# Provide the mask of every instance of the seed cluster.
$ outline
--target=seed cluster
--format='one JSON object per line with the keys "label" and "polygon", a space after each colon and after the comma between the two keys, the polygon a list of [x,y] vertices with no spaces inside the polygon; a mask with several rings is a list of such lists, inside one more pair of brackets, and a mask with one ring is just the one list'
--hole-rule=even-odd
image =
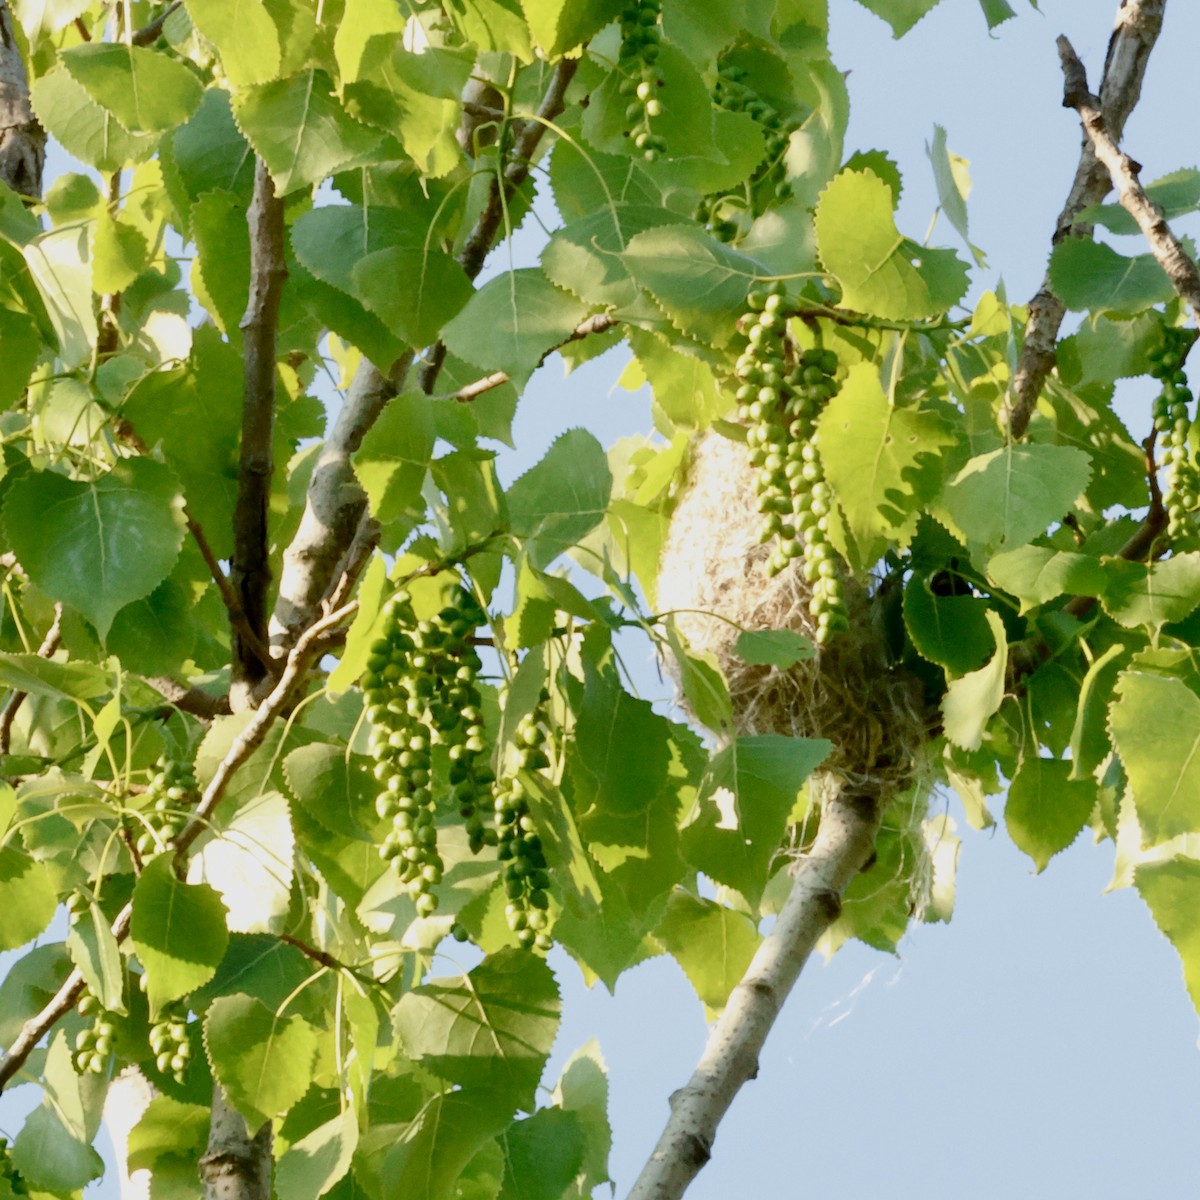
{"label": "seed cluster", "polygon": [[187,1034],[187,1008],[180,1003],[170,1006],[161,1013],[158,1020],[152,1027],[149,1034],[149,1045],[155,1056],[155,1063],[158,1070],[165,1075],[169,1075],[180,1085],[184,1084],[192,1053]]}
{"label": "seed cluster", "polygon": [[148,861],[164,851],[182,831],[187,821],[185,806],[195,802],[200,790],[192,763],[164,756],[158,760],[156,773],[150,783],[146,796],[151,806],[143,814],[143,823],[135,839],[135,846],[143,861]]}
{"label": "seed cluster", "polygon": [[503,863],[503,883],[507,900],[505,912],[507,922],[522,947],[546,952],[551,948],[549,905],[550,878],[541,840],[529,807],[527,789],[521,774],[544,771],[551,765],[545,749],[547,735],[544,724],[549,696],[544,691],[535,710],[521,719],[516,730],[516,771],[495,783],[494,806],[499,845],[498,856]]}
{"label": "seed cluster", "polygon": [[774,202],[790,198],[793,189],[787,179],[785,155],[795,124],[786,122],[780,113],[745,82],[748,72],[732,64],[721,66],[713,91],[713,99],[719,107],[729,112],[744,112],[754,118],[763,133],[766,147],[764,157],[743,186],[707,196],[700,203],[695,214],[697,219],[708,226],[717,238],[728,243],[745,234],[754,220]]}
{"label": "seed cluster", "polygon": [[472,594],[460,585],[450,602],[431,620],[417,620],[408,591],[397,591],[384,608],[381,635],[371,647],[363,684],[372,729],[369,740],[375,776],[383,788],[375,804],[381,818],[391,820],[392,827],[380,847],[380,854],[397,868],[421,917],[432,915],[439,903],[433,889],[442,880],[443,864],[437,848],[437,806],[432,748],[438,744],[448,746],[450,792],[465,824],[472,850],[476,852],[489,840],[479,808],[481,799],[489,796],[494,777],[484,760],[485,737],[478,680],[481,664],[471,639],[487,617]]}
{"label": "seed cluster", "polygon": [[1161,390],[1154,403],[1154,424],[1166,444],[1161,464],[1167,471],[1163,500],[1168,514],[1168,534],[1172,537],[1182,536],[1192,529],[1192,515],[1200,505],[1200,472],[1190,450],[1189,441],[1193,425],[1189,410],[1192,398],[1183,364],[1192,340],[1186,329],[1163,327],[1161,344],[1148,353],[1151,364],[1150,374],[1161,381]]}
{"label": "seed cluster", "polygon": [[88,989],[83,994],[77,1004],[77,1012],[82,1016],[93,1018],[91,1024],[83,1029],[76,1035],[75,1046],[72,1062],[77,1073],[82,1075],[86,1073],[103,1074],[113,1050],[113,1040],[115,1036],[114,1016],[103,1009],[98,998]]}
{"label": "seed cluster", "polygon": [[776,546],[766,568],[774,576],[802,558],[804,579],[811,585],[810,611],[815,621],[817,642],[824,644],[848,625],[838,557],[829,539],[829,518],[832,500],[821,462],[816,425],[821,409],[840,388],[834,378],[839,361],[831,350],[809,349],[792,361],[785,332],[789,307],[780,284],[764,292],[752,292],[742,325],[747,329],[748,344],[736,362],[738,417],[749,426],[747,438],[752,466],[757,468],[755,487],[762,519],[760,542]]}
{"label": "seed cluster", "polygon": [[637,0],[625,7],[620,16],[621,41],[618,64],[623,76],[618,92],[629,100],[625,114],[628,136],[646,161],[655,162],[666,149],[665,141],[651,129],[653,120],[662,114],[662,105],[657,93],[664,83],[658,66],[661,38],[659,23],[661,12],[661,0]]}

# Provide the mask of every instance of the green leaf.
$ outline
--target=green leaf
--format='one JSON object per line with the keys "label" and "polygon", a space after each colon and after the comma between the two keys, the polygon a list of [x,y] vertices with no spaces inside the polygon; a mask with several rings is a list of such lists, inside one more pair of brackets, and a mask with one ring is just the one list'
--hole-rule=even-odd
{"label": "green leaf", "polygon": [[1034,861],[1039,872],[1043,871],[1053,856],[1071,845],[1083,828],[1097,801],[1097,789],[1094,779],[1071,779],[1072,762],[1034,757],[1023,759],[1010,785],[1005,808],[1005,823],[1014,843]]}
{"label": "green leaf", "polygon": [[228,912],[227,927],[231,932],[280,932],[288,912],[293,875],[294,838],[285,798],[278,791],[266,791],[243,803],[215,827],[215,838],[205,843],[189,862],[188,879],[190,883],[206,883],[216,890]]}
{"label": "green leaf", "polygon": [[950,520],[967,541],[981,545],[987,553],[1023,546],[1069,512],[1078,496],[1085,490],[1091,475],[1089,456],[1080,449],[1045,444],[1011,445],[972,458],[947,486],[939,503]]}
{"label": "green leaf", "polygon": [[12,1146],[12,1164],[37,1191],[50,1190],[60,1195],[74,1192],[104,1174],[104,1161],[84,1137],[71,1128],[48,1096],[26,1119]]}
{"label": "green leaf", "polygon": [[578,1115],[556,1108],[543,1108],[530,1117],[514,1122],[500,1139],[504,1149],[506,1162],[503,1185],[498,1200],[558,1200],[567,1195],[582,1165],[586,1148],[586,1138]]}
{"label": "green leaf", "polygon": [[116,613],[106,641],[106,648],[129,669],[145,675],[171,674],[192,655],[196,640],[195,605],[190,587],[169,577],[148,596],[125,606]]}
{"label": "green leaf", "polygon": [[993,636],[996,654],[983,667],[950,683],[942,703],[944,733],[950,742],[965,749],[975,750],[980,747],[988,720],[999,708],[1004,699],[1008,644],[1003,623],[998,614],[990,610],[985,615]]}
{"label": "green leaf", "polygon": [[598,1043],[593,1039],[573,1054],[562,1071],[552,1097],[555,1103],[564,1110],[577,1114],[588,1137],[581,1169],[584,1196],[600,1184],[609,1182],[608,1161],[612,1138],[608,1115],[609,1092],[607,1071]]}
{"label": "green leaf", "polygon": [[358,1140],[358,1124],[353,1110],[347,1107],[339,1116],[323,1124],[287,1149],[278,1162],[276,1187],[279,1195],[292,1200],[317,1200],[348,1172]]}
{"label": "green leaf", "polygon": [[420,392],[408,392],[389,401],[378,419],[365,435],[359,449],[351,456],[355,472],[367,495],[372,515],[383,525],[403,519],[416,520],[424,511],[422,489],[434,448],[435,438],[430,401]]}
{"label": "green leaf", "polygon": [[6,967],[6,972],[0,983],[0,1040],[8,1047],[19,1034],[25,1022],[38,1014],[55,995],[71,971],[72,964],[62,943],[52,943],[37,947]]}
{"label": "green leaf", "polygon": [[1066,238],[1053,248],[1049,266],[1049,278],[1054,291],[1068,308],[1076,310],[1096,309],[1135,312],[1169,300],[1175,294],[1172,285],[1162,268],[1150,253],[1127,258],[1104,244],[1081,238]]}
{"label": "green leaf", "polygon": [[[1163,210],[1163,216],[1169,221],[1197,210],[1200,206],[1200,172],[1192,167],[1175,171],[1143,185],[1147,196]],[[1080,220],[1105,227],[1115,234],[1140,236],[1141,232],[1135,218],[1117,202],[1088,207],[1080,215]]]}
{"label": "green leaf", "polygon": [[1182,620],[1193,612],[1200,603],[1200,552],[1176,553],[1165,561],[1145,564],[1116,559],[1106,559],[1107,586],[1101,599],[1104,610],[1125,628],[1148,626],[1157,631],[1165,624]]}
{"label": "green leaf", "polygon": [[1125,660],[1125,647],[1119,643],[1111,646],[1092,662],[1080,687],[1075,720],[1071,734],[1070,747],[1073,779],[1083,779],[1092,775],[1107,758],[1111,750],[1108,728],[1108,709],[1115,682]]}
{"label": "green leaf", "polygon": [[215,999],[205,1019],[205,1043],[214,1075],[235,1108],[245,1117],[248,1129],[256,1131],[266,1122],[291,1108],[309,1088],[318,1045],[317,1031],[300,1016],[282,1016],[251,996],[241,994]]}
{"label": "green leaf", "polygon": [[235,87],[272,81],[279,72],[281,58],[279,33],[262,0],[243,0],[232,6],[221,0],[187,0],[186,7],[195,27],[219,49],[226,77]]}
{"label": "green leaf", "polygon": [[638,298],[638,287],[622,257],[629,241],[646,230],[683,223],[680,217],[661,207],[628,204],[606,205],[554,232],[541,255],[541,268],[553,283],[591,304],[605,304],[619,309],[632,306]]}
{"label": "green leaf", "polygon": [[741,892],[752,906],[758,903],[802,784],[829,754],[830,743],[824,740],[767,735],[739,737],[713,756],[692,817],[683,830],[684,848],[689,860],[711,878]]}
{"label": "green leaf", "polygon": [[966,595],[938,595],[933,592],[926,578],[914,575],[905,587],[903,602],[904,620],[913,644],[922,656],[945,669],[950,675],[959,676],[978,669],[992,654],[995,642],[987,619],[988,605],[982,598]]}
{"label": "green leaf", "polygon": [[406,1049],[421,1066],[442,1079],[466,1089],[487,1088],[498,1110],[532,1109],[535,1091],[558,1029],[561,1008],[556,980],[542,958],[511,948],[494,953],[465,975],[433,980],[406,993],[393,1011],[395,1028]]}
{"label": "green leaf", "polygon": [[191,359],[183,369],[152,372],[133,388],[122,412],[144,442],[161,454],[183,484],[190,511],[203,528],[214,552],[219,558],[233,555],[232,525],[237,488],[238,453],[241,425],[242,368],[239,353],[209,324],[194,331]]}
{"label": "green leaf", "polygon": [[92,275],[87,255],[88,249],[86,228],[65,227],[39,236],[23,247],[23,254],[58,341],[60,358],[68,365],[79,365],[89,357],[96,342],[97,328],[92,296]]}
{"label": "green leaf", "polygon": [[18,691],[38,696],[61,697],[76,700],[92,700],[112,690],[112,680],[107,671],[92,663],[78,661],[65,663],[43,658],[34,654],[14,654],[0,653],[0,685]]}
{"label": "green leaf", "polygon": [[915,530],[916,520],[940,487],[939,457],[943,448],[954,444],[958,437],[937,414],[891,405],[882,389],[876,365],[864,362],[853,365],[839,393],[828,402],[818,422],[822,464],[858,550],[857,561],[864,567],[876,562],[887,540],[907,541]]}
{"label": "green leaf", "polygon": [[589,307],[554,286],[538,268],[523,268],[506,272],[488,281],[441,332],[449,351],[485,370],[505,372],[520,389],[547,354],[570,335],[589,312]]}
{"label": "green leaf", "polygon": [[578,542],[602,520],[611,495],[612,479],[604,449],[592,434],[582,429],[572,429],[559,436],[541,460],[516,480],[505,494],[512,532],[526,541],[526,551],[535,566],[544,567],[561,553]]}
{"label": "green leaf", "polygon": [[67,940],[67,948],[92,994],[98,998],[103,1009],[110,1012],[126,1013],[123,995],[124,973],[119,947],[104,913],[93,899],[85,911],[73,918]]}
{"label": "green leaf", "polygon": [[372,762],[367,756],[353,753],[340,747],[323,743],[315,743],[292,751],[284,760],[284,770],[290,788],[297,801],[312,818],[331,831],[349,839],[369,840],[371,831],[377,823],[374,800],[379,788],[372,774]]}
{"label": "green leaf", "polygon": [[195,1011],[203,1011],[217,998],[241,993],[252,995],[274,1010],[300,993],[317,967],[298,950],[272,934],[234,934],[230,935],[228,949],[212,979],[190,997]]}
{"label": "green leaf", "polygon": [[734,652],[745,662],[752,665],[769,665],[785,671],[800,662],[813,658],[814,646],[808,638],[792,630],[745,630],[740,633],[734,646]]}
{"label": "green leaf", "polygon": [[154,151],[157,135],[129,133],[109,111],[93,101],[85,88],[60,66],[37,78],[30,89],[31,102],[41,124],[70,153],[88,165],[107,173],[148,158]]}
{"label": "green leaf", "polygon": [[268,166],[280,197],[316,184],[334,172],[369,160],[381,142],[381,134],[350,118],[334,96],[331,81],[322,71],[309,69],[289,78],[241,90],[234,99],[233,112],[239,128]]}
{"label": "green leaf", "polygon": [[978,266],[984,266],[984,255],[970,243],[968,230],[968,217],[966,204],[971,188],[968,160],[949,151],[946,142],[946,130],[940,125],[935,125],[932,144],[926,143],[926,152],[932,165],[940,206],[947,218],[971,251]]}
{"label": "green leaf", "polygon": [[621,0],[521,0],[521,5],[537,46],[549,60],[560,57],[588,40],[603,27],[619,15],[622,8]]}
{"label": "green leaf", "polygon": [[1059,551],[1044,547],[1028,545],[1015,550],[995,555],[988,561],[987,574],[991,581],[1020,600],[1022,614],[1061,595],[1101,596],[1108,582],[1106,569],[1097,558],[1078,553]]}
{"label": "green leaf", "polygon": [[843,307],[884,318],[911,320],[938,316],[961,300],[968,286],[967,268],[953,251],[927,248],[901,236],[894,223],[892,194],[886,183],[870,172],[843,171],[823,191],[816,209],[815,228],[821,262],[841,287]]}
{"label": "green leaf", "polygon": [[[940,0],[858,0],[861,5],[888,23],[892,27],[894,37],[898,39],[906,33],[932,9],[938,4]],[[996,0],[985,0],[993,4]]]}
{"label": "green leaf", "polygon": [[672,897],[666,913],[656,932],[656,937],[680,965],[702,1002],[711,1010],[721,1010],[734,988],[743,976],[761,940],[754,922],[744,914],[679,890]]}
{"label": "green leaf", "polygon": [[72,605],[94,625],[102,639],[106,636],[118,609],[149,594],[168,576],[179,554],[185,529],[177,481],[169,469],[146,458],[119,460],[109,472],[92,481],[73,481],[52,471],[32,472],[13,482],[4,500],[3,517],[9,541],[31,579],[50,596]]}
{"label": "green leaf", "polygon": [[980,0],[980,5],[990,30],[1007,20],[1015,16],[1015,12],[1006,0]]}
{"label": "green leaf", "polygon": [[[209,190],[226,191],[248,204],[253,186],[254,154],[234,122],[228,92],[210,87],[193,116],[164,146],[166,181],[182,217],[187,218],[193,203]],[[178,196],[176,185],[183,195]]]}
{"label": "green leaf", "polygon": [[1177,679],[1127,670],[1118,679],[1115,699],[1110,708],[1110,730],[1127,775],[1145,845],[1153,846],[1181,834],[1200,831],[1200,698]]}
{"label": "green leaf", "polygon": [[1200,1011],[1200,872],[1200,861],[1180,856],[1162,863],[1141,865],[1135,871],[1135,886],[1148,906],[1158,928],[1170,941],[1181,958],[1186,986],[1196,1008]]}
{"label": "green leaf", "polygon": [[386,1180],[390,1193],[408,1200],[440,1200],[456,1194],[456,1182],[476,1154],[503,1130],[511,1117],[490,1090],[479,1092],[465,1089],[443,1094],[432,1100],[407,1135],[392,1148],[383,1161],[380,1177]]}
{"label": "green leaf", "polygon": [[60,61],[71,75],[101,107],[112,113],[124,128],[132,133],[161,133],[185,123],[200,104],[203,88],[195,74],[181,62],[153,50],[114,42],[95,42],[76,46],[62,52]]}
{"label": "green leaf", "polygon": [[198,296],[212,315],[218,326],[235,344],[240,343],[240,322],[248,304],[250,289],[250,244],[246,203],[232,193],[214,189],[199,197],[191,207],[189,226],[197,249],[192,269],[192,283]]}
{"label": "green leaf", "polygon": [[14,407],[22,397],[31,374],[41,354],[42,345],[35,321],[26,314],[0,307],[0,355],[6,365],[4,372],[0,372],[0,405],[6,410]]}
{"label": "green leaf", "polygon": [[117,219],[106,211],[98,215],[92,234],[92,287],[97,294],[123,292],[145,268],[148,251],[146,240],[136,228]]}
{"label": "green leaf", "polygon": [[736,332],[736,322],[745,310],[747,293],[767,271],[754,260],[716,240],[705,231],[692,225],[674,225],[647,230],[631,238],[621,259],[636,282],[650,294],[676,326],[684,332],[716,347],[725,346]]}
{"label": "green leaf", "polygon": [[131,938],[145,972],[151,1015],[210,980],[222,960],[228,941],[225,908],[214,888],[184,884],[175,877],[170,854],[162,854],[146,865],[133,891]]}
{"label": "green leaf", "polygon": [[54,888],[43,865],[37,862],[11,841],[0,850],[0,950],[13,950],[32,940],[46,929],[53,917],[57,904]]}

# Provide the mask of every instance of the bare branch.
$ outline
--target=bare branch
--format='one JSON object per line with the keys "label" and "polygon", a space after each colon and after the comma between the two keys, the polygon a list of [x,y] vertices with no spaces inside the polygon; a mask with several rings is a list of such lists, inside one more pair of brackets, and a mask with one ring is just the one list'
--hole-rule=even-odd
{"label": "bare branch", "polygon": [[[16,691],[9,698],[0,713],[0,754],[8,754],[10,750],[12,726],[17,712],[28,695],[24,692]],[[49,659],[57,650],[61,641],[61,632],[62,604],[56,604],[53,621],[37,652],[39,657]]]}
{"label": "bare branch", "polygon": [[[277,318],[286,272],[284,253],[284,209],[265,163],[260,158],[256,164],[254,195],[247,215],[251,246],[251,277],[249,303],[240,325],[243,334],[244,386],[241,451],[234,522],[235,544],[231,575],[241,608],[258,645],[266,642],[268,593],[271,577],[269,558],[269,498],[273,472],[272,441],[274,426]],[[248,706],[254,685],[268,674],[253,645],[236,626],[233,631],[233,650],[231,700],[236,710]]]}
{"label": "bare branch", "polygon": [[845,888],[871,858],[883,811],[877,797],[840,793],[825,801],[813,849],[796,866],[792,888],[771,932],[766,936],[709,1035],[707,1045],[689,1082],[671,1097],[671,1113],[659,1141],[628,1196],[628,1200],[677,1200],[708,1160],[718,1125],[743,1084],[756,1076],[761,1049],[787,997],[820,936],[838,916]]}
{"label": "bare branch", "polygon": [[[1166,0],[1122,0],[1109,46],[1100,93],[1100,107],[1110,132],[1118,139],[1139,98],[1147,62],[1161,29]],[[1000,417],[1014,440],[1023,437],[1045,382],[1056,363],[1056,342],[1066,308],[1053,292],[1048,273],[1038,293],[1031,300],[1020,359]],[[1076,220],[1082,211],[1104,199],[1111,187],[1108,172],[1096,158],[1089,140],[1085,137],[1074,181],[1058,219],[1051,243],[1055,245],[1068,237],[1091,237],[1091,227]]]}
{"label": "bare branch", "polygon": [[227,695],[214,695],[196,687],[189,687],[168,676],[156,676],[148,679],[149,684],[162,694],[169,705],[204,720],[210,720],[219,715],[228,715],[232,710]]}
{"label": "bare branch", "polygon": [[29,98],[28,76],[15,35],[7,0],[0,0],[0,181],[19,195],[32,199],[40,198],[45,151],[45,133],[33,113]]}
{"label": "bare branch", "polygon": [[271,645],[276,654],[287,651],[318,610],[366,511],[366,498],[352,470],[351,458],[387,403],[397,394],[413,358],[409,352],[384,376],[372,363],[364,362],[356,374],[348,396],[319,455],[308,487],[305,509],[295,535],[284,556],[278,596],[271,624]]}
{"label": "bare branch", "polygon": [[1100,100],[1088,90],[1086,71],[1065,35],[1056,39],[1064,74],[1064,107],[1072,107],[1078,112],[1086,135],[1098,160],[1108,172],[1121,204],[1138,224],[1154,256],[1167,275],[1177,293],[1191,309],[1194,318],[1200,325],[1200,272],[1167,223],[1163,210],[1148,197],[1139,180],[1140,166],[1122,151],[1108,127],[1100,108]]}

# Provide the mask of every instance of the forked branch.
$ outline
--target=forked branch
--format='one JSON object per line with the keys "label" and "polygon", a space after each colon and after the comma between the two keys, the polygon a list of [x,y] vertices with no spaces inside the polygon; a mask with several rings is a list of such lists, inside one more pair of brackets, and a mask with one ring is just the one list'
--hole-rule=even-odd
{"label": "forked branch", "polygon": [[[1107,55],[1100,91],[1100,107],[1110,132],[1119,139],[1127,119],[1139,99],[1147,62],[1161,30],[1166,0],[1121,0]],[[1066,309],[1054,292],[1048,274],[1031,302],[1020,356],[1001,416],[1012,440],[1023,438],[1047,377],[1056,364],[1056,342]],[[1080,212],[1104,199],[1111,187],[1108,171],[1097,159],[1089,140],[1085,138],[1072,187],[1057,221],[1051,244],[1055,245],[1069,237],[1091,237],[1091,227],[1078,221]]]}

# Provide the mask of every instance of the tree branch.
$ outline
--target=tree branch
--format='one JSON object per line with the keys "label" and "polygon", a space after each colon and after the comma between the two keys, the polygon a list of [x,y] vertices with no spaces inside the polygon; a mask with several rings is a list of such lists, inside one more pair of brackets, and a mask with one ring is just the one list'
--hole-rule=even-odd
{"label": "tree branch", "polygon": [[[1138,101],[1148,59],[1161,30],[1166,0],[1122,0],[1109,46],[1100,91],[1100,107],[1110,131],[1119,139],[1126,121]],[[1019,361],[1000,416],[1013,440],[1023,437],[1047,377],[1056,364],[1056,342],[1066,308],[1054,293],[1047,273],[1039,292],[1032,298]],[[1089,140],[1085,137],[1076,174],[1052,236],[1052,246],[1069,237],[1091,237],[1091,227],[1076,221],[1081,211],[1104,199],[1111,187],[1108,172],[1096,158]]]}
{"label": "tree branch", "polygon": [[173,0],[157,17],[142,27],[134,31],[131,37],[131,43],[135,46],[148,46],[153,44],[161,35],[166,22],[173,13],[181,6],[182,0]]}
{"label": "tree branch", "polygon": [[[286,652],[336,586],[337,570],[358,532],[359,524],[366,514],[366,498],[354,475],[350,458],[389,400],[397,394],[413,362],[411,352],[385,372],[365,360],[352,383],[347,401],[321,452],[310,483],[300,526],[285,554],[276,604],[270,627],[270,644],[277,657]],[[557,65],[535,116],[521,122],[515,134],[512,157],[500,180],[494,179],[485,206],[458,256],[458,263],[472,280],[478,275],[499,229],[509,196],[527,178],[533,157],[548,125],[563,110],[566,90],[579,65],[579,59],[564,59]],[[432,393],[446,353],[443,343],[433,346],[422,364],[418,384],[426,394]]]}
{"label": "tree branch", "polygon": [[[231,746],[203,793],[191,820],[174,844],[175,863],[181,869],[186,851],[209,825],[213,813],[221,802],[233,777],[262,742],[274,721],[292,702],[312,660],[320,654],[324,636],[358,608],[355,602],[321,616],[303,635],[290,654],[278,683]],[[52,1000],[36,1015],[27,1021],[0,1064],[0,1092],[16,1075],[43,1036],[76,1004],[86,985],[78,970],[72,970]],[[132,911],[128,903],[120,912],[110,928],[115,941],[121,945],[129,933]]]}
{"label": "tree branch", "polygon": [[214,1085],[209,1139],[206,1151],[197,1164],[204,1189],[205,1200],[271,1200],[272,1126],[268,1121],[252,1138],[247,1130],[244,1118],[230,1105],[220,1085]]}
{"label": "tree branch", "polygon": [[0,0],[0,181],[17,194],[34,200],[41,195],[46,137],[32,110],[29,98],[28,76],[15,35],[7,0]]}
{"label": "tree branch", "polygon": [[253,636],[250,640],[234,625],[231,698],[235,710],[249,706],[254,686],[268,673],[257,651],[267,639],[267,599],[271,576],[269,557],[269,499],[273,472],[272,441],[274,426],[277,318],[286,271],[284,256],[284,210],[264,161],[257,161],[253,197],[247,216],[251,243],[251,277],[249,303],[240,325],[243,334],[244,388],[241,451],[234,522],[235,545],[232,563],[232,583]]}
{"label": "tree branch", "polygon": [[232,710],[227,695],[213,695],[200,688],[187,686],[168,676],[155,676],[148,679],[149,684],[162,694],[169,705],[204,720],[210,720],[219,715],[228,715]]}
{"label": "tree branch", "polygon": [[839,793],[826,800],[813,848],[796,866],[792,888],[771,932],[766,936],[710,1033],[704,1052],[689,1082],[671,1097],[671,1114],[658,1142],[627,1200],[677,1200],[708,1160],[718,1126],[741,1086],[756,1075],[761,1049],[789,993],[819,938],[839,915],[843,892],[872,854],[883,813],[879,797]]}
{"label": "tree branch", "polygon": [[1108,172],[1121,204],[1137,223],[1148,243],[1152,253],[1170,280],[1175,290],[1192,311],[1193,318],[1200,325],[1200,272],[1171,229],[1161,208],[1148,197],[1139,180],[1140,165],[1123,152],[1109,129],[1101,111],[1099,99],[1089,91],[1085,70],[1068,39],[1060,35],[1057,44],[1064,75],[1064,107],[1074,108],[1079,115],[1086,136],[1096,157]]}

